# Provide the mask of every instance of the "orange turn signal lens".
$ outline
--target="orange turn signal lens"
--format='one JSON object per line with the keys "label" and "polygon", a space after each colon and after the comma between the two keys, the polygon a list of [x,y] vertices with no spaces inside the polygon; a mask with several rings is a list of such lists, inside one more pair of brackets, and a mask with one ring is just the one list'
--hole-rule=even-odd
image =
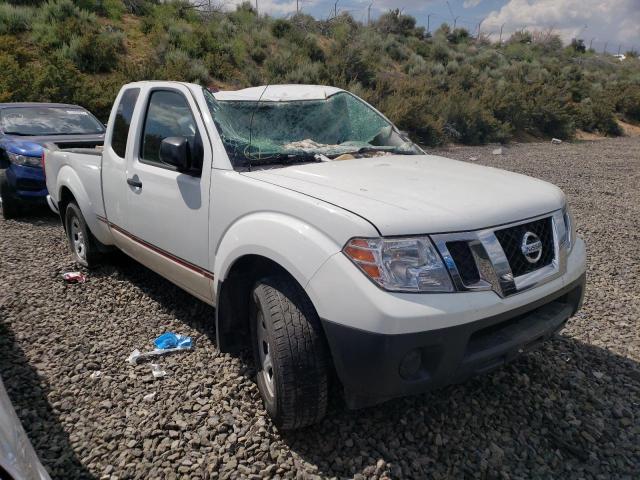
{"label": "orange turn signal lens", "polygon": [[344,250],[347,255],[353,260],[357,262],[364,262],[375,263],[375,258],[372,251],[350,245]]}
{"label": "orange turn signal lens", "polygon": [[379,268],[375,265],[367,264],[358,264],[361,269],[370,277],[375,280],[379,280],[381,276]]}
{"label": "orange turn signal lens", "polygon": [[374,251],[375,247],[366,239],[353,239],[344,247],[343,252],[368,276],[374,280],[378,280],[382,277]]}

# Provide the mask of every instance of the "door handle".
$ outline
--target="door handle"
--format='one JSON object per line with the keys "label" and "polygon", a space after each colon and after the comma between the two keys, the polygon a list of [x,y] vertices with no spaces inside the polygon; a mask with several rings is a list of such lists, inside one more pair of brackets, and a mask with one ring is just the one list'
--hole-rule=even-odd
{"label": "door handle", "polygon": [[142,188],[142,182],[134,178],[129,178],[126,180],[128,185],[129,185],[136,188]]}

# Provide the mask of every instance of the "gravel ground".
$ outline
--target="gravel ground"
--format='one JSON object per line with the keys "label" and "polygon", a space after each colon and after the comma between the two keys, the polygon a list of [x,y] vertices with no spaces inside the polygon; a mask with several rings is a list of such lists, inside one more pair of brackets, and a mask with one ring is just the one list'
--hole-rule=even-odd
{"label": "gravel ground", "polygon": [[[65,285],[59,275],[73,268],[58,220],[45,214],[0,223],[0,373],[39,456],[54,478],[315,478],[464,478],[640,478],[640,253],[640,139],[616,139],[588,143],[515,145],[494,156],[491,147],[449,149],[445,155],[533,175],[556,183],[568,193],[580,233],[588,242],[589,282],[584,308],[563,333],[540,349],[491,374],[436,392],[350,413],[335,395],[324,423],[293,434],[278,432],[267,418],[252,378],[253,368],[248,358],[219,355],[211,325],[214,311],[123,255],[91,274],[84,285]],[[170,376],[154,380],[148,363],[133,367],[124,362],[134,348],[148,349],[156,336],[168,329],[197,338],[196,351],[162,360]]]}

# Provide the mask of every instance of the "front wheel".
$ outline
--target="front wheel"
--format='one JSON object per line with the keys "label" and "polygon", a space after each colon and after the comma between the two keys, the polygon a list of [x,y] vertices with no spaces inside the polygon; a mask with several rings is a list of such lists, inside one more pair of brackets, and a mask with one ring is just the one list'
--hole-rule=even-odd
{"label": "front wheel", "polygon": [[66,231],[70,247],[75,260],[79,264],[87,268],[93,268],[99,264],[100,254],[96,245],[96,241],[88,228],[86,222],[78,205],[72,202],[66,207],[65,216],[65,223]]}
{"label": "front wheel", "polygon": [[261,280],[253,287],[251,307],[251,331],[257,370],[257,385],[263,399],[265,407],[277,427],[284,429],[292,429],[304,427],[320,421],[326,413],[328,392],[327,351],[319,319],[311,302],[302,289],[294,280],[281,276],[273,276]]}
{"label": "front wheel", "polygon": [[5,220],[15,218],[20,213],[20,208],[15,197],[11,194],[9,185],[6,179],[6,175],[4,172],[0,172],[0,207],[2,211],[2,215]]}

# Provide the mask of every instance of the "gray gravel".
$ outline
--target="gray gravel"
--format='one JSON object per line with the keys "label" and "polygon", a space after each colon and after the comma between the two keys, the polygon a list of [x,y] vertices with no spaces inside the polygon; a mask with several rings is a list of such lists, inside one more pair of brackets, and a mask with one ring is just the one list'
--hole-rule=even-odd
{"label": "gray gravel", "polygon": [[[421,396],[402,399],[374,408],[350,413],[335,395],[324,423],[295,433],[281,433],[273,428],[260,402],[249,359],[217,354],[211,324],[214,311],[128,258],[117,256],[112,264],[90,273],[84,285],[65,285],[59,275],[73,268],[57,218],[44,214],[0,224],[0,373],[38,454],[54,478],[317,478],[462,478],[640,478],[640,470],[640,216],[640,139],[617,139],[588,143],[515,145],[504,149],[504,155],[491,155],[493,147],[449,149],[446,155],[537,176],[560,185],[567,193],[589,252],[589,284],[584,308],[563,333],[537,351],[492,374]],[[148,349],[156,335],[169,330],[196,337],[196,351],[161,360],[170,376],[154,380],[148,363],[133,367],[124,362],[134,348]],[[155,399],[143,398],[155,391]]]}

